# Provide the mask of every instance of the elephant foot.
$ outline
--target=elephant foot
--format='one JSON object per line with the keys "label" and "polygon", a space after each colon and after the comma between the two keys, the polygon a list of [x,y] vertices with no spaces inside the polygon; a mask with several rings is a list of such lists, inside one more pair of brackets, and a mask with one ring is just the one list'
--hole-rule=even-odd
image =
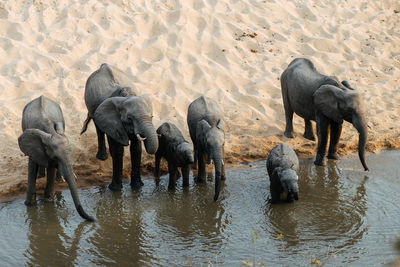
{"label": "elephant foot", "polygon": [[108,154],[105,152],[97,152],[96,157],[98,159],[104,161],[108,158]]}
{"label": "elephant foot", "polygon": [[144,183],[140,180],[132,180],[130,184],[131,188],[136,189],[138,189],[144,185]]}
{"label": "elephant foot", "polygon": [[108,186],[111,191],[113,191],[118,192],[122,190],[122,184],[110,183],[112,184],[108,184],[110,185]]}
{"label": "elephant foot", "polygon": [[325,164],[323,158],[324,157],[322,157],[318,155],[317,155],[315,160],[314,163],[315,165],[320,166],[325,166]]}
{"label": "elephant foot", "polygon": [[304,133],[304,138],[314,141],[316,140],[314,134],[312,133]]}
{"label": "elephant foot", "polygon": [[293,131],[285,131],[284,134],[287,138],[294,138],[294,136],[292,132]]}
{"label": "elephant foot", "polygon": [[330,159],[334,160],[338,160],[339,157],[338,157],[337,153],[331,153],[333,154],[328,154],[327,158]]}
{"label": "elephant foot", "polygon": [[169,190],[174,190],[175,188],[175,184],[169,184],[168,187]]}
{"label": "elephant foot", "polygon": [[25,200],[24,204],[27,206],[35,206],[36,204],[36,200]]}
{"label": "elephant foot", "polygon": [[198,176],[197,176],[195,180],[196,183],[203,183],[205,179],[205,178]]}

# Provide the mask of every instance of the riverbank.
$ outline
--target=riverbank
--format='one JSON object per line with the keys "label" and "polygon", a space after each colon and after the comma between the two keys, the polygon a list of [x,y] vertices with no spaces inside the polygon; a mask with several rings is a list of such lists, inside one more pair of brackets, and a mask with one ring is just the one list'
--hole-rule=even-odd
{"label": "riverbank", "polygon": [[[92,177],[94,185],[111,171],[110,159],[102,163],[95,158],[97,146],[95,130],[92,122],[84,136],[79,134],[87,113],[83,97],[86,79],[104,62],[116,67],[132,79],[132,88],[140,94],[149,94],[153,105],[153,122],[156,128],[166,121],[176,124],[187,140],[190,140],[186,122],[187,106],[201,94],[215,99],[224,111],[227,128],[225,150],[227,164],[234,164],[265,159],[270,149],[279,142],[287,142],[301,156],[315,156],[316,143],[303,138],[304,122],[298,116],[294,116],[295,139],[288,139],[283,136],[285,120],[280,87],[280,74],[295,57],[306,57],[313,61],[317,69],[324,74],[337,76],[341,80],[348,80],[353,87],[360,91],[367,110],[369,136],[366,149],[368,153],[375,153],[382,149],[400,149],[399,103],[400,57],[400,3],[393,1],[325,1],[316,3],[300,1],[231,1],[227,0],[187,1],[168,0],[104,3],[94,0],[73,2],[62,0],[57,2],[37,1],[7,2],[0,4],[0,28],[4,34],[0,39],[0,55],[3,60],[0,72],[0,196],[20,193],[26,189],[28,160],[19,149],[17,140],[21,132],[21,117],[24,106],[38,96],[44,95],[58,102],[63,110],[66,124],[66,133],[72,145],[74,169],[79,177]],[[342,156],[354,154],[357,150],[358,134],[350,124],[345,122],[338,153]],[[143,161],[146,166],[151,166],[153,158],[145,154]],[[129,164],[127,159],[125,166],[129,172]]]}

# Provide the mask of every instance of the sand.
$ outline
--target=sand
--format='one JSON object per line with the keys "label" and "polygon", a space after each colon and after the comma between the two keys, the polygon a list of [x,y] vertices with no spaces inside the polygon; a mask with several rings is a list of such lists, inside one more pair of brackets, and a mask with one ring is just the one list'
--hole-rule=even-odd
{"label": "sand", "polygon": [[[141,94],[149,94],[152,99],[154,114],[153,124],[157,127],[166,121],[175,123],[189,141],[186,117],[188,104],[202,94],[217,100],[226,115],[227,125],[225,151],[228,164],[233,164],[266,158],[269,151],[276,143],[285,142],[292,146],[301,157],[315,155],[316,143],[301,137],[304,130],[303,120],[295,115],[294,121],[295,139],[289,139],[282,136],[285,124],[279,77],[283,71],[295,57],[306,57],[312,60],[320,72],[347,80],[362,93],[367,109],[369,134],[367,148],[368,153],[375,153],[382,149],[399,149],[400,126],[399,122],[400,106],[399,82],[400,76],[400,2],[396,0],[301,1],[209,0],[99,1],[95,0],[81,1],[23,1],[19,0],[0,3],[0,56],[2,60],[0,70],[0,197],[25,191],[28,159],[19,149],[17,139],[22,132],[20,123],[23,107],[32,99],[44,95],[57,101],[62,106],[66,123],[66,134],[72,144],[74,168],[80,179],[90,184],[110,181],[111,159],[101,162],[95,158],[96,146],[95,128],[92,122],[84,136],[79,134],[87,113],[83,97],[85,83],[89,75],[104,62],[116,67],[131,78],[135,90]],[[340,155],[352,155],[357,149],[358,136],[352,125],[345,123],[339,149]],[[149,170],[153,163],[153,157],[144,153],[143,160]],[[129,163],[124,165],[129,172]]]}

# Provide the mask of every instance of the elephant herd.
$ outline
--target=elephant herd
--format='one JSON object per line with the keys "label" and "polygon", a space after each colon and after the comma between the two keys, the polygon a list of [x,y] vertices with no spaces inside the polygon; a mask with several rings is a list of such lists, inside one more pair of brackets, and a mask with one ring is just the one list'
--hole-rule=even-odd
{"label": "elephant herd", "polygon": [[[178,176],[182,175],[183,186],[189,186],[189,174],[192,164],[197,170],[196,182],[204,182],[206,175],[206,164],[213,163],[215,168],[215,189],[214,200],[218,200],[221,184],[225,178],[224,157],[225,123],[221,109],[215,101],[204,96],[199,97],[188,106],[187,123],[193,146],[186,141],[181,132],[173,123],[165,122],[156,130],[152,122],[152,106],[148,95],[137,95],[128,87],[122,86],[114,76],[112,68],[106,64],[102,64],[99,69],[90,75],[86,83],[84,97],[88,112],[81,134],[85,132],[92,119],[96,128],[98,147],[96,157],[102,161],[108,158],[105,139],[106,135],[112,160],[112,180],[109,186],[109,190],[118,191],[122,189],[124,146],[130,146],[131,164],[131,188],[138,188],[142,186],[140,167],[143,141],[147,154],[155,154],[155,166],[154,175],[157,183],[160,177],[160,159],[165,158],[168,163],[169,180],[168,189],[174,189]],[[330,131],[330,143],[327,158],[337,159],[336,150],[344,120],[352,123],[359,133],[358,154],[364,169],[368,170],[364,157],[367,134],[365,114],[359,94],[347,81],[339,82],[336,77],[323,75],[318,72],[310,60],[303,58],[297,58],[291,62],[280,78],[286,122],[285,136],[293,139],[293,128],[292,124],[293,112],[305,119],[305,138],[315,140],[310,120],[316,121],[318,141],[317,155],[314,164],[323,166],[328,136]],[[29,206],[36,203],[35,187],[37,178],[47,175],[47,180],[44,196],[45,200],[51,201],[54,193],[54,180],[63,177],[68,184],[76,208],[81,217],[89,221],[95,221],[83,209],[78,197],[71,155],[71,146],[65,134],[65,123],[60,106],[55,102],[41,95],[27,104],[23,110],[22,127],[23,132],[18,141],[21,151],[29,157],[28,170],[28,182],[25,204]],[[297,171],[299,164],[296,154],[290,146],[282,143],[273,148],[268,155],[267,168],[270,179],[271,201],[275,202],[282,198],[282,193],[288,201],[298,198]]]}

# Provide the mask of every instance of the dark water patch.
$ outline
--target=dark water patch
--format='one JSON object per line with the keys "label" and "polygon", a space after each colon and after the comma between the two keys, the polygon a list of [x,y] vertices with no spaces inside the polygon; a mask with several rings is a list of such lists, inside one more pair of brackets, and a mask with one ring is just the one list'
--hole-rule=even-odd
{"label": "dark water patch", "polygon": [[86,211],[97,219],[96,223],[88,223],[82,220],[73,206],[69,191],[58,192],[53,203],[38,202],[36,207],[25,207],[22,199],[0,204],[0,261],[2,266],[36,265],[41,266],[105,265],[112,266],[205,266],[209,263],[220,266],[239,266],[244,262],[260,262],[268,265],[286,265],[303,266],[315,262],[330,265],[380,265],[392,262],[397,258],[393,246],[400,235],[400,208],[398,204],[400,169],[400,152],[393,151],[367,157],[371,172],[362,171],[357,158],[342,159],[337,162],[329,162],[326,167],[315,167],[310,160],[301,160],[299,175],[299,202],[272,205],[268,202],[269,192],[269,182],[264,162],[253,163],[250,167],[234,170],[227,170],[227,178],[218,202],[213,201],[214,188],[213,179],[203,184],[194,184],[192,176],[189,188],[182,188],[180,179],[176,191],[167,191],[168,177],[162,175],[160,185],[156,186],[152,179],[144,179],[145,185],[141,190],[134,191],[126,184],[120,193],[111,192],[105,187],[96,187],[78,191]]}

